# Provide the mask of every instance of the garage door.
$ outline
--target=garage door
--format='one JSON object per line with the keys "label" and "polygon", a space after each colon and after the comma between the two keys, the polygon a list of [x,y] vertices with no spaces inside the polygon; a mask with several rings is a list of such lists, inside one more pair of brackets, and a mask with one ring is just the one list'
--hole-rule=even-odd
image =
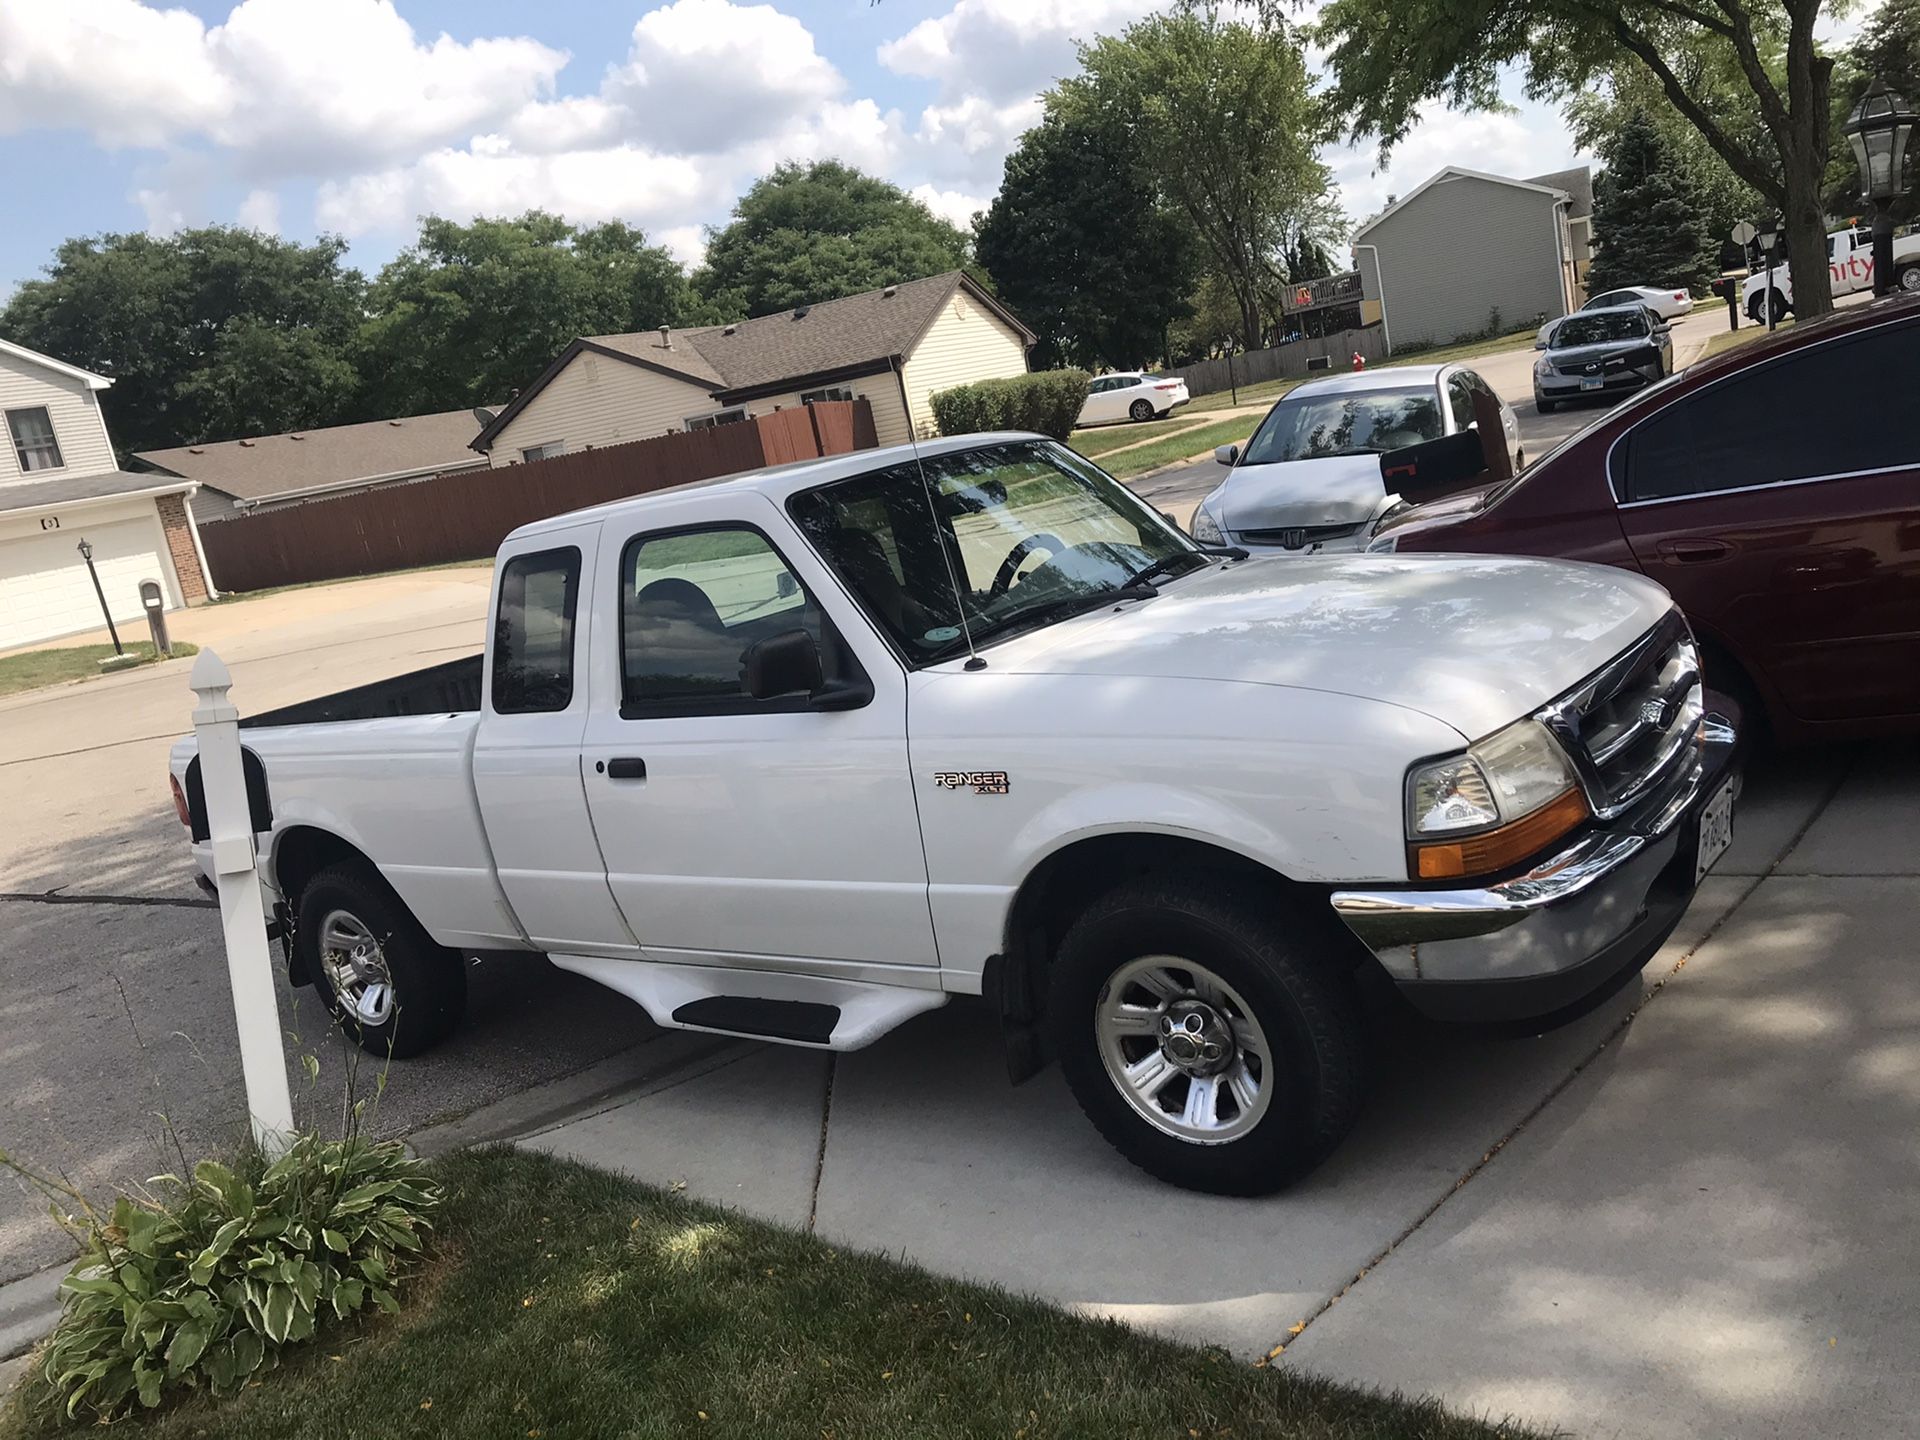
{"label": "garage door", "polygon": [[82,533],[94,547],[94,563],[116,621],[138,621],[143,614],[137,586],[149,578],[161,582],[171,607],[174,602],[172,578],[165,558],[160,554],[161,532],[156,518],[147,516],[0,540],[0,649],[102,626],[100,606],[77,546]]}

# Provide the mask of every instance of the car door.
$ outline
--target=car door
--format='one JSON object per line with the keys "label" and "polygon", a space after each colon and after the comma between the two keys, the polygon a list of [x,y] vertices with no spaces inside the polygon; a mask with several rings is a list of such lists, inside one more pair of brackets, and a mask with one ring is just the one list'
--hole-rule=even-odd
{"label": "car door", "polygon": [[[724,502],[694,498],[651,527],[605,536],[600,562],[609,609],[597,618],[608,639],[594,651],[596,691],[608,695],[586,722],[585,783],[610,890],[646,955],[655,959],[785,966],[839,962],[899,966],[937,965],[927,898],[927,876],[908,764],[904,672],[811,551],[794,542],[773,502],[756,496],[766,523],[743,522],[738,495]],[[745,689],[746,651],[758,640],[799,630],[819,646],[827,685],[855,694],[826,709],[803,694],[756,700]],[[828,597],[845,613],[829,614]]]}
{"label": "car door", "polygon": [[1109,422],[1118,418],[1115,402],[1115,388],[1124,382],[1119,377],[1102,377],[1092,382],[1088,400],[1083,410],[1083,423],[1097,424]]}
{"label": "car door", "polygon": [[1624,531],[1642,568],[1671,592],[1698,626],[1720,637],[1766,678],[1795,716],[1813,722],[1920,713],[1920,430],[1911,421],[1920,322],[1911,320],[1825,341],[1740,372],[1674,402],[1625,433],[1610,462]]}

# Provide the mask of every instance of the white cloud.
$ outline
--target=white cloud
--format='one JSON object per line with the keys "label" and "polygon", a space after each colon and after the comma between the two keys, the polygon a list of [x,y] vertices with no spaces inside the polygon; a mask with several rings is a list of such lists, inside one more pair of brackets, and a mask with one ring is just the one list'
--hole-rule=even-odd
{"label": "white cloud", "polygon": [[277,193],[270,189],[260,188],[249,192],[238,207],[237,220],[241,226],[268,234],[278,234],[280,229],[280,201]]}
{"label": "white cloud", "polygon": [[938,190],[932,185],[924,183],[913,188],[910,193],[936,215],[965,230],[970,229],[973,216],[989,207],[992,196],[972,195],[953,190]]}
{"label": "white cloud", "polygon": [[0,135],[44,126],[86,129],[100,144],[111,147],[159,145],[185,132],[215,126],[234,103],[229,80],[217,67],[207,45],[205,26],[185,10],[158,11],[134,0],[58,0],[54,3],[0,4]]}
{"label": "white cloud", "polygon": [[878,60],[894,73],[938,81],[946,98],[971,93],[1002,102],[1035,94],[1076,69],[1076,42],[1090,41],[1098,34],[1115,32],[1160,6],[1160,0],[959,0],[948,13],[921,21],[905,34],[879,47]]}

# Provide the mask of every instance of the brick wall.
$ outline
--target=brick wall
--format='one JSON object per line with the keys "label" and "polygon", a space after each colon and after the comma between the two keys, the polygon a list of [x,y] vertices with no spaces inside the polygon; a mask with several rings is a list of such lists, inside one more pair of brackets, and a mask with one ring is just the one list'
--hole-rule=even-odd
{"label": "brick wall", "polygon": [[190,605],[207,599],[208,591],[190,527],[183,496],[177,494],[158,496],[156,502],[183,599]]}

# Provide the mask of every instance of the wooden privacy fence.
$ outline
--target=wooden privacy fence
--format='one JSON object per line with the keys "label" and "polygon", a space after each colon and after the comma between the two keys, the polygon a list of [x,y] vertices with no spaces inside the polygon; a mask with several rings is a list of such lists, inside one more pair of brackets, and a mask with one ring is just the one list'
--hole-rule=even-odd
{"label": "wooden privacy fence", "polygon": [[1303,338],[1290,344],[1197,363],[1166,372],[1186,379],[1190,393],[1196,396],[1216,393],[1287,377],[1301,377],[1318,370],[1350,370],[1352,353],[1359,351],[1370,365],[1387,358],[1388,350],[1381,325],[1332,332],[1324,337]]}
{"label": "wooden privacy fence", "polygon": [[871,405],[865,398],[780,410],[746,421],[485,470],[440,475],[208,523],[199,530],[213,584],[224,591],[246,591],[297,583],[345,578],[491,556],[508,533],[531,521],[688,482],[876,446],[877,441]]}

